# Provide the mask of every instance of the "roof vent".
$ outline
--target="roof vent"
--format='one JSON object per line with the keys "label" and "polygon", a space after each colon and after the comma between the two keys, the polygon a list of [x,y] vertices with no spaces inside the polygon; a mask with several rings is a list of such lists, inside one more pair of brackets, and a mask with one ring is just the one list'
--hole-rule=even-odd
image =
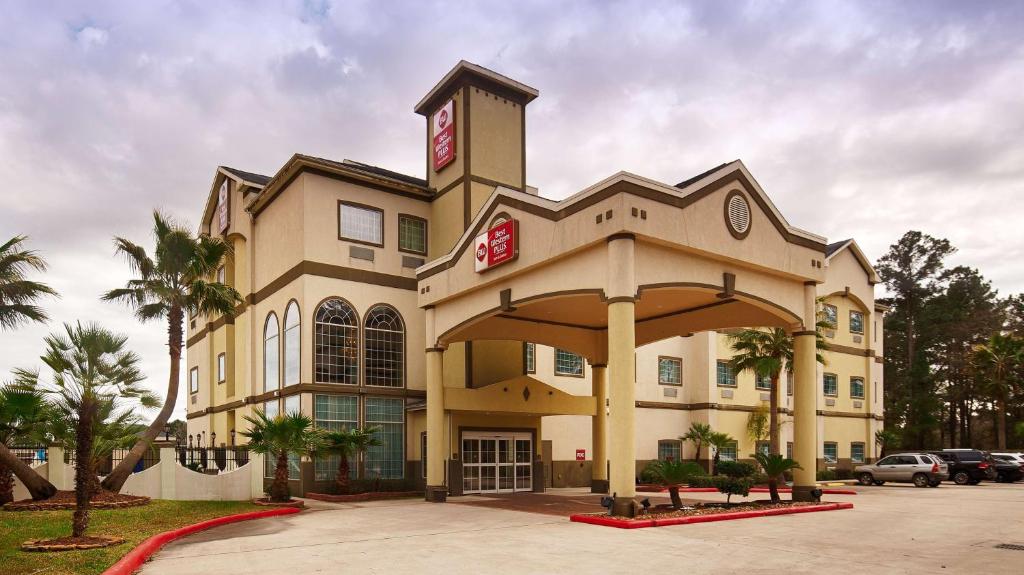
{"label": "roof vent", "polygon": [[751,225],[751,216],[749,204],[743,194],[738,191],[733,191],[727,197],[725,203],[725,213],[727,224],[732,235],[738,239],[743,239],[748,235]]}

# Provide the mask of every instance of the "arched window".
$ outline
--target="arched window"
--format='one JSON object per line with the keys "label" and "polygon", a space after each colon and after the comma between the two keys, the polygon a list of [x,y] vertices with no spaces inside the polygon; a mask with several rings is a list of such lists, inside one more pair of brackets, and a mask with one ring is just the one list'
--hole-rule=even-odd
{"label": "arched window", "polygon": [[284,386],[294,385],[300,383],[300,336],[300,315],[299,308],[296,302],[292,300],[287,307],[284,317],[283,348],[284,352],[283,373]]}
{"label": "arched window", "polygon": [[404,387],[404,361],[405,357],[404,338],[404,325],[401,317],[391,306],[377,305],[368,312],[365,322],[364,333],[365,385],[399,387]]}
{"label": "arched window", "polygon": [[346,302],[340,299],[331,299],[322,303],[315,312],[315,358],[314,365],[316,383],[325,383],[358,384],[358,317],[354,309]]}
{"label": "arched window", "polygon": [[266,321],[264,333],[264,391],[270,391],[278,389],[280,385],[279,368],[279,325],[276,315],[272,311],[268,316]]}

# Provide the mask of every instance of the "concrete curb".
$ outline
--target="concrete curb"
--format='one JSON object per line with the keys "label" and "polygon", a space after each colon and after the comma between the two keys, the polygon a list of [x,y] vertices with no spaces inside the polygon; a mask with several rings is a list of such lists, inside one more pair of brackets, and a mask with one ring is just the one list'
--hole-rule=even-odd
{"label": "concrete curb", "polygon": [[678,517],[662,519],[619,519],[607,516],[583,515],[578,514],[570,516],[570,521],[626,529],[631,529],[712,522],[761,517],[846,509],[853,509],[853,503],[831,503],[827,504],[789,508],[774,508],[761,511],[755,510],[686,517]]}
{"label": "concrete curb", "polygon": [[[859,493],[851,489],[837,489],[823,488],[822,493],[828,495],[856,495]],[[716,493],[719,491],[715,488],[679,488],[679,493]],[[668,489],[663,487],[659,488],[647,486],[637,488],[637,493],[667,493]],[[754,487],[750,489],[750,493],[769,493],[768,487]],[[787,494],[792,493],[792,488],[778,488],[779,494]]]}
{"label": "concrete curb", "polygon": [[146,561],[166,544],[182,537],[214,527],[248,520],[299,513],[302,509],[291,507],[251,512],[215,518],[151,536],[142,542],[113,565],[103,572],[103,575],[129,575],[139,568]]}

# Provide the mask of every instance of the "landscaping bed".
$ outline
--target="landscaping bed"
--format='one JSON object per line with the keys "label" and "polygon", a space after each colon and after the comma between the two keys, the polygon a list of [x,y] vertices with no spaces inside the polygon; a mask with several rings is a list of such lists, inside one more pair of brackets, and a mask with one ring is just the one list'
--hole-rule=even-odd
{"label": "landscaping bed", "polygon": [[368,492],[353,494],[346,494],[338,495],[334,494],[312,493],[305,493],[306,498],[328,502],[360,502],[403,498],[422,497],[423,491],[398,491],[396,492]]}
{"label": "landscaping bed", "polygon": [[[39,501],[28,499],[8,503],[3,506],[3,511],[45,511],[68,510],[75,509],[75,491],[58,491],[53,497]],[[117,509],[142,506],[151,502],[149,497],[120,494],[102,490],[90,499],[90,505],[92,509]]]}
{"label": "landscaping bed", "polygon": [[[668,488],[660,485],[639,485],[635,488],[637,492],[652,493],[663,493],[668,492]],[[712,487],[679,487],[679,493],[717,493],[719,489]],[[857,495],[858,492],[852,489],[843,489],[821,488],[823,494],[830,495]],[[769,489],[763,486],[759,486],[750,488],[750,493],[768,493]],[[787,494],[792,492],[792,488],[788,487],[780,487],[777,491],[781,494]]]}
{"label": "landscaping bed", "polygon": [[737,504],[725,507],[720,504],[699,504],[692,509],[684,510],[658,511],[632,518],[616,517],[601,513],[577,514],[570,516],[571,521],[626,529],[678,525],[791,514],[846,509],[854,508],[852,503],[824,503],[786,502],[775,504],[767,502]]}
{"label": "landscaping bed", "polygon": [[283,502],[274,502],[267,498],[252,499],[252,503],[259,506],[276,508],[305,508],[305,502],[299,499],[293,499]]}

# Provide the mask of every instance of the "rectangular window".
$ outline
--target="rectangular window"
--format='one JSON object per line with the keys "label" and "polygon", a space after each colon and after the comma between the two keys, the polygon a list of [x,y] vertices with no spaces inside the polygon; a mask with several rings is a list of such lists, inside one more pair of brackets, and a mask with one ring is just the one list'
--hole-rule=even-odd
{"label": "rectangular window", "polygon": [[665,461],[680,461],[681,457],[681,442],[678,440],[660,440],[658,443],[658,459]]}
{"label": "rectangular window", "polygon": [[658,383],[664,385],[681,385],[681,359],[673,357],[658,357]]}
{"label": "rectangular window", "polygon": [[793,458],[793,442],[787,442],[786,447],[786,456],[789,460]]}
{"label": "rectangular window", "polygon": [[719,453],[719,459],[722,461],[737,461],[737,444],[735,441],[723,447]]}
{"label": "rectangular window", "polygon": [[526,342],[523,349],[524,357],[524,372],[528,374],[535,373],[536,371],[536,346],[534,343]]}
{"label": "rectangular window", "polygon": [[755,451],[766,455],[770,454],[770,442],[766,441],[757,441],[755,447]]}
{"label": "rectangular window", "polygon": [[755,388],[759,390],[771,390],[771,377],[759,374],[755,376]]}
{"label": "rectangular window", "polygon": [[400,214],[398,218],[399,250],[413,253],[421,255],[426,255],[427,251],[427,221],[421,218],[404,214]]}
{"label": "rectangular window", "polygon": [[716,374],[717,384],[719,386],[735,387],[737,385],[736,376],[728,362],[729,361],[717,360],[717,370]]}
{"label": "rectangular window", "polygon": [[226,378],[226,353],[222,353],[217,356],[217,379],[218,383],[223,383]]}
{"label": "rectangular window", "polygon": [[825,463],[829,464],[833,464],[837,463],[838,457],[838,444],[834,442],[825,442],[823,447]]}
{"label": "rectangular window", "polygon": [[823,319],[828,325],[831,330],[836,329],[838,320],[838,311],[836,305],[827,304],[823,304]]}
{"label": "rectangular window", "polygon": [[284,399],[284,413],[288,415],[301,413],[300,402],[300,395],[292,395]]}
{"label": "rectangular window", "polygon": [[[300,479],[300,456],[296,454],[289,454],[288,459],[288,476],[289,480],[296,480]],[[268,418],[272,419],[277,417],[280,413],[280,407],[277,399],[264,403],[263,408],[264,412]],[[265,463],[265,477],[271,478],[274,477],[276,466],[276,458],[270,455],[266,455],[264,459]]]}
{"label": "rectangular window", "polygon": [[849,315],[850,329],[850,333],[860,334],[864,334],[864,317],[863,313],[859,311],[851,310]]}
{"label": "rectangular window", "polygon": [[859,377],[850,377],[850,395],[852,398],[863,399],[864,397],[864,379]]}
{"label": "rectangular window", "polygon": [[793,371],[787,371],[787,395],[792,396],[794,393],[794,383],[795,377]]}
{"label": "rectangular window", "polygon": [[225,266],[221,265],[223,266],[218,267],[216,274],[216,283],[226,284],[226,271]]}
{"label": "rectangular window", "polygon": [[855,443],[851,443],[851,459],[852,463],[864,463],[864,457],[865,447],[864,443],[853,442]]}
{"label": "rectangular window", "polygon": [[339,202],[339,239],[383,247],[383,210],[376,208],[343,202]]}
{"label": "rectangular window", "polygon": [[[314,395],[314,420],[316,427],[330,431],[339,431],[347,429],[352,429],[358,426],[358,397],[351,395]],[[317,481],[330,481],[336,478],[339,461],[338,455],[317,455],[314,460],[314,476]],[[356,478],[358,469],[357,462],[350,456],[350,478]]]}
{"label": "rectangular window", "polygon": [[580,377],[584,376],[583,358],[575,353],[565,351],[560,349],[555,349],[555,375],[560,375]]}
{"label": "rectangular window", "polygon": [[190,394],[196,394],[199,389],[199,378],[198,367],[194,367],[190,369],[189,376],[189,386]]}
{"label": "rectangular window", "polygon": [[367,478],[400,479],[404,477],[404,398],[374,398],[365,398],[365,427],[379,427],[375,437],[380,441],[381,445],[368,448],[366,453],[365,468]]}
{"label": "rectangular window", "polygon": [[829,396],[838,396],[838,379],[836,374],[825,373],[823,376],[823,387],[824,395]]}

